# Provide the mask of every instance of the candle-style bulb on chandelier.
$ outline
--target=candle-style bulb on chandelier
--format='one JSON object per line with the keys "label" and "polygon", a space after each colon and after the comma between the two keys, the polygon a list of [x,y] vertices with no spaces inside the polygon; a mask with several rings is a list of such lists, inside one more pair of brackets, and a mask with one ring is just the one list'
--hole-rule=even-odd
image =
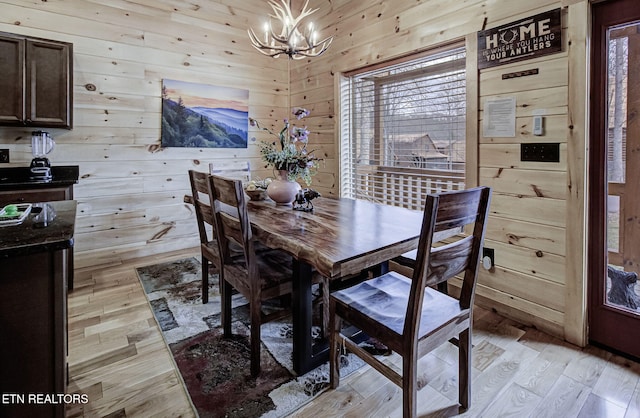
{"label": "candle-style bulb on chandelier", "polygon": [[[269,3],[273,10],[274,14],[270,15],[269,21],[265,24],[263,37],[259,37],[250,27],[248,31],[249,37],[254,48],[263,54],[277,59],[281,54],[285,54],[292,59],[301,59],[307,57],[316,57],[325,52],[332,42],[333,37],[329,37],[317,42],[317,33],[314,29],[313,23],[308,23],[307,27],[302,29],[302,21],[317,10],[308,8],[309,0],[305,1],[302,11],[297,18],[293,17],[290,5],[284,0],[280,0],[280,4],[274,0],[270,0]],[[281,27],[280,33],[276,34],[272,23],[272,18],[278,20]]]}

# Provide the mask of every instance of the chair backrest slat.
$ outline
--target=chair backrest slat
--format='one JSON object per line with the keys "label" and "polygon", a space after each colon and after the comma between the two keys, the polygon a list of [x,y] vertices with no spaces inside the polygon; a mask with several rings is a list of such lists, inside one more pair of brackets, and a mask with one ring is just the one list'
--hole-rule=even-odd
{"label": "chair backrest slat", "polygon": [[[485,229],[485,224],[488,214],[491,192],[490,187],[479,187],[471,189],[443,193],[435,195],[427,195],[425,205],[423,221],[407,311],[404,333],[406,337],[417,336],[419,328],[419,320],[422,310],[425,286],[434,285],[463,273],[463,282],[460,299],[460,305],[465,310],[472,305]],[[453,228],[462,229],[466,226],[473,226],[469,235],[463,236],[452,242],[439,247],[433,248],[434,233]]]}
{"label": "chair backrest slat", "polygon": [[195,205],[200,212],[204,221],[208,224],[213,226],[215,222],[214,223],[213,215],[213,211],[212,207],[208,204],[200,200],[196,200]]}
{"label": "chair backrest slat", "polygon": [[453,228],[461,227],[475,222],[477,215],[477,206],[474,202],[479,202],[480,196],[480,192],[470,191],[471,195],[465,194],[461,194],[457,192],[449,192],[440,194],[435,229],[436,232]]}
{"label": "chair backrest slat", "polygon": [[220,214],[220,219],[226,240],[232,239],[236,244],[243,246],[243,232],[240,225],[241,225],[239,218],[228,213],[222,212]]}
{"label": "chair backrest slat", "polygon": [[468,236],[455,242],[432,249],[429,261],[428,272],[426,282],[426,286],[432,286],[449,279],[463,272],[469,263],[473,242],[473,236]]}

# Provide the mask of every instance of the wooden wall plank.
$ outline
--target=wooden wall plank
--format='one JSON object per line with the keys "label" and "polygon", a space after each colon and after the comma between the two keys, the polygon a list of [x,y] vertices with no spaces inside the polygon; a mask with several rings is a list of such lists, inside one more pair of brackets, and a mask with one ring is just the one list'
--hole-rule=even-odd
{"label": "wooden wall plank", "polygon": [[485,270],[480,270],[479,285],[499,291],[506,294],[511,295],[552,310],[562,313],[565,309],[564,302],[564,286],[554,281],[543,279],[505,268],[497,267],[492,273]]}
{"label": "wooden wall plank", "polygon": [[485,167],[495,167],[499,168],[506,167],[516,169],[543,171],[555,171],[566,172],[567,167],[566,163],[567,155],[567,144],[559,144],[560,156],[560,162],[545,162],[521,161],[521,148],[520,144],[504,143],[498,143],[484,144],[480,143],[480,157]]}
{"label": "wooden wall plank", "polygon": [[[526,298],[517,297],[482,284],[477,285],[475,303],[480,306],[497,313],[508,318],[512,318],[520,323],[535,327],[540,330],[548,333],[552,335],[561,336],[564,332],[563,328],[564,314],[555,310],[535,303],[530,301]],[[458,292],[461,282],[456,279],[449,280],[450,288],[453,292]]]}
{"label": "wooden wall plank", "polygon": [[[526,61],[491,68],[481,71],[480,80],[480,96],[494,95],[542,89],[562,87],[566,88],[568,81],[567,60],[566,53],[560,53],[546,57],[542,57]],[[515,71],[523,71],[531,68],[539,68],[539,73],[531,76],[521,77],[502,80],[502,74],[509,73]]]}
{"label": "wooden wall plank", "polygon": [[493,187],[497,191],[513,194],[528,196],[534,196],[555,199],[566,199],[566,192],[565,173],[553,171],[537,171],[534,176],[529,170],[523,170],[507,168],[489,168],[480,167],[480,180],[481,184]]}
{"label": "wooden wall plank", "polygon": [[526,299],[514,298],[509,294],[495,290],[489,287],[479,286],[477,290],[476,299],[477,304],[498,314],[515,320],[523,324],[527,324],[549,334],[562,338],[564,333],[563,322],[565,317],[562,313],[530,302]]}
{"label": "wooden wall plank", "polygon": [[187,221],[174,221],[149,223],[128,228],[129,233],[132,229],[134,233],[123,234],[121,230],[117,229],[93,230],[88,233],[77,233],[75,237],[75,243],[74,247],[80,252],[99,249],[106,244],[110,247],[117,247],[121,245],[134,244],[141,246],[153,241],[181,239],[188,237],[195,244],[197,241],[197,224],[190,219]]}
{"label": "wooden wall plank", "polygon": [[[552,115],[550,116],[545,116],[544,123],[545,134],[542,136],[537,136],[533,134],[533,120],[532,116],[520,117],[516,117],[516,134],[515,138],[494,137],[484,137],[480,127],[479,143],[499,143],[506,144],[526,142],[536,143],[537,142],[545,143],[552,142],[566,142],[566,132],[568,124],[566,115]],[[479,123],[482,127],[481,119]]]}
{"label": "wooden wall plank", "polygon": [[[544,110],[545,115],[567,115],[568,90],[567,86],[557,86],[559,87],[542,88],[531,90],[511,92],[503,96],[515,95],[517,99],[516,108],[516,117],[528,117],[532,116],[534,111],[539,110]],[[482,100],[480,110],[482,116],[484,102]],[[501,95],[493,95],[494,98],[501,98]]]}
{"label": "wooden wall plank", "polygon": [[[539,224],[562,227],[566,227],[566,219],[564,215],[566,211],[566,201],[564,200],[543,198],[529,195],[509,194],[505,194],[500,191],[493,192],[490,212],[494,215],[501,218],[522,220]],[[498,218],[495,222],[502,222]]]}
{"label": "wooden wall plank", "polygon": [[566,232],[564,228],[542,224],[538,224],[528,221],[504,219],[493,219],[487,224],[486,239],[533,250],[539,250],[543,252],[564,256],[566,243],[565,240]]}
{"label": "wooden wall plank", "polygon": [[535,249],[521,247],[490,240],[486,240],[485,246],[495,249],[495,265],[499,267],[555,282],[561,285],[565,285],[565,276],[564,271],[565,257]]}

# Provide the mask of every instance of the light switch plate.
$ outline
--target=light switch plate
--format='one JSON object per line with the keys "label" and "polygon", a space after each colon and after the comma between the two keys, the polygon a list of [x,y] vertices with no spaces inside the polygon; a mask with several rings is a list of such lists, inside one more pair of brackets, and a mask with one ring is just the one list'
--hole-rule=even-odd
{"label": "light switch plate", "polygon": [[537,115],[533,117],[533,134],[537,136],[542,136],[544,133],[544,127],[543,123],[544,121],[543,116]]}
{"label": "light switch plate", "polygon": [[560,143],[521,143],[521,161],[540,162],[560,162]]}

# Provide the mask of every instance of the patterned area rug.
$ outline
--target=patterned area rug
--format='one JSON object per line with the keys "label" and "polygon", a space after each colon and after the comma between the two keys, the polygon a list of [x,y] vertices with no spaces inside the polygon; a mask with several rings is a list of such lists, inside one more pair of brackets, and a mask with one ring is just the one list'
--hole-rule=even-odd
{"label": "patterned area rug", "polygon": [[[297,376],[292,367],[292,326],[289,318],[262,325],[261,374],[256,378],[251,377],[249,371],[249,325],[247,301],[240,295],[233,296],[233,338],[222,338],[220,319],[220,297],[216,275],[210,275],[209,304],[203,305],[201,299],[201,265],[198,259],[190,258],[173,262],[139,268],[137,272],[164,337],[173,355],[193,404],[201,417],[280,417],[288,415],[308,402],[328,387],[328,364],[324,364],[302,376]],[[341,375],[345,376],[361,367],[364,363],[357,357],[349,354],[341,358]],[[312,331],[317,334],[321,329],[316,328]]]}

